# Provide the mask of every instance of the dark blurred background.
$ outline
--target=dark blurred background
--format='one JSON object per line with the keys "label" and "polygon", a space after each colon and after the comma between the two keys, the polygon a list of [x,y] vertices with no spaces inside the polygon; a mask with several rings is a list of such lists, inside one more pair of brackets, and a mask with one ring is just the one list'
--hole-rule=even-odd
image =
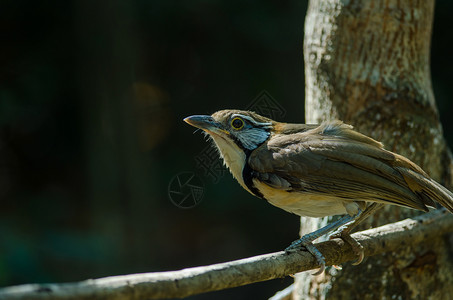
{"label": "dark blurred background", "polygon": [[[306,2],[301,0],[273,1],[180,1],[110,0],[48,1],[2,0],[0,8],[0,286],[37,282],[63,282],[130,273],[172,270],[232,260],[281,250],[298,237],[299,219],[247,194],[220,165],[202,136],[181,120],[192,114],[208,114],[223,108],[250,108],[268,110],[276,119],[294,122],[304,121],[303,30]],[[453,67],[451,21],[453,1],[437,1],[432,46],[432,70],[433,84],[446,136],[452,146],[453,138],[451,71]],[[292,283],[291,277],[198,296],[191,299],[267,298]],[[194,186],[178,186],[178,179]]]}

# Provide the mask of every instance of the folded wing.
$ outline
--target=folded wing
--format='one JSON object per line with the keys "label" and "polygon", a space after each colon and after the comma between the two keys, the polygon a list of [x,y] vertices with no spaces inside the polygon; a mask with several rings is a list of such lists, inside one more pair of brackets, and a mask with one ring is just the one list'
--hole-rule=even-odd
{"label": "folded wing", "polygon": [[382,144],[353,130],[352,127],[339,121],[331,121],[307,131],[276,135],[266,143],[252,153],[248,162],[255,178],[276,189],[281,189],[291,192],[308,192],[321,195],[333,195],[345,200],[360,200],[399,205],[421,210],[428,211],[427,206],[434,206],[436,201],[453,212],[453,194],[428,176],[422,169],[408,159],[384,149]]}

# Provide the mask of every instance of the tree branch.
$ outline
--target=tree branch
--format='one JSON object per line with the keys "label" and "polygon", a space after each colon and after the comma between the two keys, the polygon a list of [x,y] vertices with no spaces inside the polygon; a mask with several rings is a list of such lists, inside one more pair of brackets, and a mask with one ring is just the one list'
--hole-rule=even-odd
{"label": "tree branch", "polygon": [[[191,295],[230,288],[267,280],[284,277],[292,274],[317,268],[316,262],[312,255],[305,251],[288,254],[282,251],[234,261],[206,266],[190,268],[176,271],[136,274],[93,279],[75,283],[55,284],[28,284],[0,289],[0,299],[87,299],[148,299],[184,297]],[[446,233],[453,231],[453,216],[442,209],[409,219],[353,234],[353,237],[363,245],[366,256],[389,252],[430,240]],[[356,258],[349,245],[338,239],[329,241],[315,244],[325,257],[327,265],[338,265]]]}

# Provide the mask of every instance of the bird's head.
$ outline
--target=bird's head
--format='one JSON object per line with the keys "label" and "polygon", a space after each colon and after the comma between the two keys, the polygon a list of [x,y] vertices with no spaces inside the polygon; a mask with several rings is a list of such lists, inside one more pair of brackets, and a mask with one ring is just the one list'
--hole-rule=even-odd
{"label": "bird's head", "polygon": [[254,150],[266,141],[269,137],[275,121],[250,111],[234,110],[222,110],[210,115],[196,115],[185,118],[184,121],[193,126],[203,130],[211,136],[221,151],[221,146],[225,143],[230,145],[234,144],[241,149],[246,152]]}

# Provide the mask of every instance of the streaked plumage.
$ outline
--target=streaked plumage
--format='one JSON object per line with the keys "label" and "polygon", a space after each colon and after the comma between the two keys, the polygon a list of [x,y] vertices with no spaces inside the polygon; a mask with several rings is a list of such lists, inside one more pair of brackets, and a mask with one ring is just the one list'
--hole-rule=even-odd
{"label": "streaked plumage", "polygon": [[249,192],[268,201],[278,207],[301,216],[318,217],[346,214],[357,216],[370,203],[377,203],[397,205],[425,211],[437,202],[453,213],[453,194],[428,176],[421,168],[406,158],[384,149],[381,143],[353,130],[352,126],[344,124],[340,121],[330,121],[317,125],[280,123],[248,111],[232,110],[221,110],[210,116],[194,116],[186,118],[186,122],[205,131],[211,136],[227,166],[237,181]]}

